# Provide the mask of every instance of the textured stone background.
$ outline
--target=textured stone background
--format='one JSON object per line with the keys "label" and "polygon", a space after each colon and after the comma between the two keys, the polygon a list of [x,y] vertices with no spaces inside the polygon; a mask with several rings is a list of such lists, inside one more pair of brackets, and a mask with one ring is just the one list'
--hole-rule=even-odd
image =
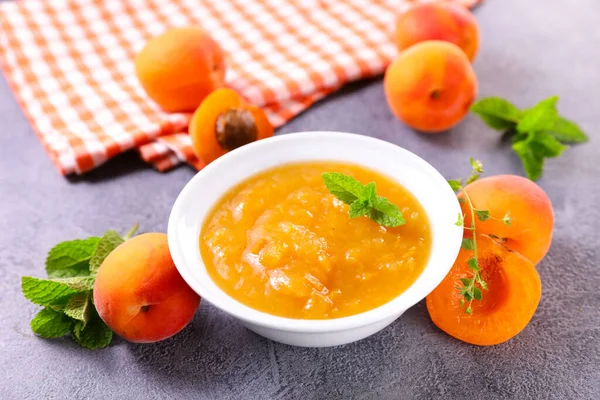
{"label": "textured stone background", "polygon": [[[165,231],[171,204],[194,172],[186,166],[164,175],[147,168],[134,154],[125,155],[82,178],[66,179],[58,175],[33,133],[3,79],[0,84],[0,399],[10,399],[247,399],[600,399],[600,275],[598,238],[600,191],[600,153],[598,128],[600,124],[600,2],[593,0],[570,2],[562,0],[490,0],[475,12],[482,28],[483,46],[474,67],[480,80],[480,96],[500,95],[524,107],[553,94],[561,95],[560,110],[581,124],[591,136],[591,142],[567,151],[562,158],[548,162],[540,185],[548,192],[556,211],[555,238],[549,254],[538,267],[543,284],[543,298],[531,323],[520,335],[505,344],[484,349],[459,342],[439,331],[430,321],[423,303],[419,303],[388,328],[364,341],[337,348],[307,349],[275,344],[250,332],[207,303],[203,303],[192,323],[178,336],[158,344],[135,345],[116,339],[109,348],[93,352],[79,348],[68,339],[47,341],[34,337],[27,324],[36,311],[20,294],[19,279],[24,274],[42,276],[46,251],[58,241],[99,234],[108,228],[125,230],[138,221],[144,231]],[[448,177],[465,175],[469,155],[483,159],[488,173],[523,173],[510,148],[499,145],[497,135],[471,115],[449,133],[430,137],[414,133],[393,118],[386,106],[380,79],[353,85],[314,107],[280,130],[279,134],[302,130],[342,130],[375,136],[396,143],[424,157]]]}

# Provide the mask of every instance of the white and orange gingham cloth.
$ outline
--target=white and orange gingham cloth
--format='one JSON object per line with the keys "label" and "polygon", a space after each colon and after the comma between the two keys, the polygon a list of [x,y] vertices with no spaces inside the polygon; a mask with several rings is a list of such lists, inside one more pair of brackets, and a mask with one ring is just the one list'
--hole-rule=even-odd
{"label": "white and orange gingham cloth", "polygon": [[[216,40],[228,55],[227,85],[264,110],[275,127],[280,126],[324,96],[350,81],[381,74],[396,53],[393,41],[394,16],[410,0],[50,0],[22,0],[0,4],[0,58],[5,75],[21,106],[51,159],[62,174],[85,173],[121,152],[136,148],[143,159],[162,172],[186,161],[199,170],[203,165],[195,157],[186,131],[190,114],[164,112],[146,96],[135,75],[133,59],[149,38],[177,26],[201,26]],[[454,0],[472,7],[478,0]]]}

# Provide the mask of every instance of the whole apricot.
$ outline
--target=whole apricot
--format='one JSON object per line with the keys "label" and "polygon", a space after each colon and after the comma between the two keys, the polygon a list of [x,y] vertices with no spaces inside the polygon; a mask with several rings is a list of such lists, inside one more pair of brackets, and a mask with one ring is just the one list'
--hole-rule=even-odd
{"label": "whole apricot", "polygon": [[218,45],[203,29],[192,27],[170,29],[164,33],[149,40],[141,51],[135,58],[135,71],[140,83],[150,98],[165,110],[171,112],[182,112],[195,110],[206,96],[216,89],[224,85],[225,68],[224,53]]}
{"label": "whole apricot", "polygon": [[[475,225],[478,233],[491,235],[508,248],[519,253],[531,261],[534,265],[540,262],[547,252],[551,244],[554,221],[554,215],[552,205],[550,200],[542,188],[530,180],[520,176],[512,175],[497,175],[480,179],[466,186],[458,196],[463,199],[465,190],[477,210],[488,210],[491,217],[485,221],[481,221],[476,217]],[[461,205],[465,219],[465,227],[471,226],[471,217],[467,203],[463,201]],[[510,226],[501,221],[509,211]]]}
{"label": "whole apricot", "polygon": [[200,298],[187,284],[178,272],[170,255],[166,234],[158,233],[146,233],[132,238],[120,245],[107,256],[98,271],[93,292],[94,303],[99,315],[114,332],[130,342],[153,342],[165,339],[179,332],[189,323],[199,306]]}
{"label": "whole apricot", "polygon": [[474,60],[479,47],[479,28],[476,20],[470,11],[462,5],[452,2],[427,2],[423,3],[415,3],[397,16],[395,38],[398,49],[402,51],[414,44],[429,40],[440,40],[450,42],[461,48],[465,53],[470,61]]}
{"label": "whole apricot", "polygon": [[402,52],[389,66],[386,71],[384,81],[384,90],[388,104],[393,114],[406,124],[414,129],[428,133],[440,132],[449,129],[462,120],[467,113],[477,94],[478,82],[472,67],[464,52],[454,44],[442,41],[426,41],[414,45]]}

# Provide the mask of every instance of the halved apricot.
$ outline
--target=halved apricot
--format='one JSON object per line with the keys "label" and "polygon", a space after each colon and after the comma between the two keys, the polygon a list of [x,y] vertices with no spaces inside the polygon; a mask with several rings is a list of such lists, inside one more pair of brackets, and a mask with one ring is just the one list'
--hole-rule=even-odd
{"label": "halved apricot", "polygon": [[449,335],[468,343],[484,346],[497,344],[507,341],[524,329],[533,316],[541,297],[541,282],[534,265],[528,259],[498,243],[486,235],[477,235],[480,275],[487,285],[488,290],[482,290],[482,299],[472,301],[472,314],[465,313],[466,304],[460,304],[463,298],[458,288],[462,286],[461,278],[470,278],[473,274],[468,265],[468,260],[473,257],[473,251],[461,249],[452,269],[442,282],[426,299],[427,308],[434,324]]}
{"label": "halved apricot", "polygon": [[202,161],[207,164],[228,152],[251,142],[273,136],[274,129],[263,110],[247,102],[234,90],[226,88],[216,90],[207,97],[193,115],[189,129],[195,154]]}

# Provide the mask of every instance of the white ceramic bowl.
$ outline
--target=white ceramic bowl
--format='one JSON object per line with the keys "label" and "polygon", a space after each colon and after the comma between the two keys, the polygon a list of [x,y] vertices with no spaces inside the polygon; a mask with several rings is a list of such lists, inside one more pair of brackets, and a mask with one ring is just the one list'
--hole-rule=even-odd
{"label": "white ceramic bowl", "polygon": [[[284,135],[251,143],[227,154],[208,165],[190,180],[179,195],[171,211],[168,227],[168,242],[173,259],[184,280],[205,300],[236,318],[252,331],[275,341],[297,346],[318,347],[339,345],[359,340],[377,332],[391,323],[409,308],[421,300],[437,286],[449,271],[458,254],[463,230],[455,225],[460,208],[456,197],[444,178],[431,165],[411,152],[390,143],[369,137],[339,132],[303,132]],[[263,170],[288,163],[318,160],[342,161],[358,164],[381,172],[394,179],[414,194],[427,213],[431,225],[433,242],[430,257],[424,270],[413,285],[395,299],[373,310],[347,317],[325,320],[307,320],[286,318],[272,315],[250,308],[227,295],[213,282],[207,272],[199,251],[199,236],[202,224],[215,203],[234,185]]]}

